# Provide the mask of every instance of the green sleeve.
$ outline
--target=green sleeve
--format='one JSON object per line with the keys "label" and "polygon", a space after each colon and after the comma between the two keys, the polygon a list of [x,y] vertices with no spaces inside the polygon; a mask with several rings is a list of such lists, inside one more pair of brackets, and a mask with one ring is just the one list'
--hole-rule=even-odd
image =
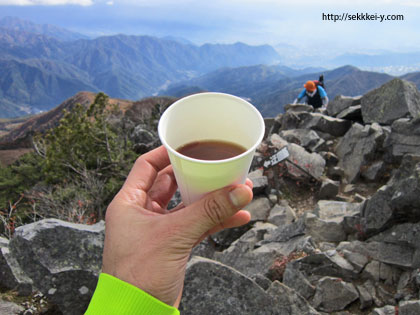
{"label": "green sleeve", "polygon": [[85,315],[104,315],[102,314],[112,315],[116,314],[121,315],[128,314],[133,315],[137,314],[158,315],[180,315],[179,311],[175,308],[164,303],[136,287],[110,275],[102,272],[99,277],[98,283]]}

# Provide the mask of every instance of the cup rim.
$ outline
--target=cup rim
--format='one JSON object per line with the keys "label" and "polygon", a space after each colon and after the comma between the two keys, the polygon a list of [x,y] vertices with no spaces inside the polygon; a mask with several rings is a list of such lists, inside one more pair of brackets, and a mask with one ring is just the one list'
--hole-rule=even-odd
{"label": "cup rim", "polygon": [[[263,139],[265,131],[265,125],[264,120],[261,114],[254,105],[242,98],[234,95],[225,93],[217,92],[202,92],[183,97],[176,101],[168,107],[162,115],[159,121],[158,126],[158,134],[161,141],[165,148],[169,151],[174,155],[182,159],[187,160],[192,162],[196,162],[204,164],[217,164],[228,163],[240,159],[256,149]],[[229,98],[234,99],[241,102],[245,104],[255,112],[257,117],[261,124],[262,128],[259,136],[257,140],[253,146],[242,153],[236,156],[227,159],[217,160],[204,160],[192,158],[182,154],[178,152],[168,144],[166,140],[163,136],[161,121],[167,116],[169,112],[173,110],[180,102],[190,98],[200,97],[206,95],[212,95],[221,96]]]}

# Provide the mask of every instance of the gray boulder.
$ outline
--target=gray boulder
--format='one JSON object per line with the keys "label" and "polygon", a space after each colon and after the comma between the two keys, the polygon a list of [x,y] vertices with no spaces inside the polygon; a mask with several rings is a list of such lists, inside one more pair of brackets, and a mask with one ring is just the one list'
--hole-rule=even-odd
{"label": "gray boulder", "polygon": [[21,313],[25,310],[24,309],[23,307],[12,302],[4,301],[4,300],[0,298],[0,314],[9,315],[14,315],[23,314]]}
{"label": "gray boulder", "polygon": [[303,147],[309,151],[314,152],[320,148],[325,144],[325,140],[321,139],[318,134],[314,131],[309,129],[293,129],[289,130],[284,130],[279,132],[280,137],[291,143],[294,143]]}
{"label": "gray boulder", "polygon": [[269,199],[265,197],[261,197],[255,199],[244,208],[246,210],[251,214],[251,220],[252,222],[257,221],[266,221],[268,217],[270,212],[271,206]]}
{"label": "gray boulder", "polygon": [[80,314],[85,311],[96,286],[97,278],[101,268],[104,234],[104,221],[91,226],[70,223],[55,219],[48,219],[22,226],[16,229],[14,237],[10,242],[10,251],[16,258],[22,269],[33,281],[41,292],[65,314]]}
{"label": "gray boulder", "polygon": [[319,179],[324,172],[325,168],[326,161],[317,153],[311,153],[307,152],[304,148],[298,145],[293,143],[289,143],[282,138],[278,134],[273,134],[270,139],[271,143],[277,148],[280,149],[286,146],[288,150],[289,154],[288,160],[299,166],[297,167],[290,163],[286,162],[288,169],[288,175],[294,178],[299,180],[306,179],[309,177],[313,177]]}
{"label": "gray boulder", "polygon": [[297,218],[295,212],[289,205],[286,200],[282,200],[281,199],[280,204],[277,204],[271,209],[270,214],[268,218],[268,222],[273,224],[277,226],[282,226],[290,224],[296,220]]}
{"label": "gray boulder", "polygon": [[313,112],[314,110],[313,106],[305,104],[300,103],[296,104],[286,104],[284,107],[285,112]]}
{"label": "gray boulder", "polygon": [[321,186],[318,192],[318,198],[321,199],[331,199],[337,196],[338,192],[339,192],[340,182],[331,180],[332,179],[326,178],[322,178],[322,181]]}
{"label": "gray boulder", "polygon": [[363,120],[366,123],[372,123],[376,122],[382,124],[390,124],[396,120],[407,116],[416,117],[420,114],[420,94],[414,83],[396,78],[369,92],[362,97],[361,101]]}
{"label": "gray boulder", "polygon": [[410,120],[410,119],[403,118],[395,121],[394,122],[391,127],[391,132],[385,141],[384,145],[389,153],[389,155],[395,159],[399,159],[407,154],[420,155],[420,118]]}
{"label": "gray boulder", "polygon": [[301,271],[297,269],[295,264],[287,264],[283,276],[283,283],[287,286],[293,289],[303,297],[308,300],[312,298],[315,293],[315,288],[302,273]]}
{"label": "gray boulder", "polygon": [[414,156],[406,155],[403,160],[400,167],[394,173],[387,185],[380,188],[366,203],[366,205],[361,212],[361,222],[363,231],[366,236],[371,236],[388,228],[396,223],[411,222],[416,222],[420,220],[420,201],[419,197],[420,191],[420,156]]}
{"label": "gray boulder", "polygon": [[327,111],[328,115],[332,116],[336,116],[340,113],[349,108],[352,106],[355,106],[360,105],[361,101],[361,96],[353,97],[344,96],[340,95],[337,95],[327,106]]}
{"label": "gray boulder", "polygon": [[336,148],[336,153],[339,158],[339,162],[338,166],[343,169],[347,180],[350,184],[359,178],[361,168],[367,166],[375,161],[377,151],[381,148],[385,138],[385,134],[380,126],[377,124],[363,126],[357,123],[355,123],[352,127],[339,142]]}
{"label": "gray boulder", "polygon": [[26,296],[30,295],[33,289],[33,285],[32,281],[21,269],[15,257],[11,254],[8,246],[10,242],[6,239],[0,237],[0,286],[5,288],[17,291],[19,295]]}
{"label": "gray boulder", "polygon": [[[227,266],[215,261],[195,256],[191,259],[187,266],[183,295],[179,309],[182,314],[201,314],[205,315],[222,314],[248,314],[275,315],[273,314],[285,315],[302,314],[302,304],[307,307],[305,310],[310,308],[307,304],[293,296],[293,292],[286,292],[286,290],[270,289],[266,292],[254,281],[237,271]],[[294,304],[285,306],[279,302],[285,299]],[[280,292],[288,297],[282,296],[278,296]]]}
{"label": "gray boulder", "polygon": [[343,310],[350,304],[359,298],[358,292],[353,284],[345,282],[338,278],[330,277],[325,277],[320,279],[317,285],[315,295],[313,300],[313,304],[315,308],[322,311],[331,312]]}
{"label": "gray boulder", "polygon": [[412,301],[403,301],[399,303],[399,315],[413,315],[420,314],[420,300],[414,300]]}
{"label": "gray boulder", "polygon": [[264,192],[268,186],[268,177],[263,175],[263,170],[259,169],[256,170],[248,174],[248,178],[252,181],[253,185],[253,194],[256,195],[260,194]]}
{"label": "gray boulder", "polygon": [[371,314],[374,315],[395,315],[396,313],[396,306],[388,305],[381,308],[375,308],[372,312]]}
{"label": "gray boulder", "polygon": [[277,226],[267,223],[263,223],[257,222],[254,228],[251,229],[244,234],[229,247],[222,252],[216,252],[214,255],[214,259],[234,268],[239,271],[249,276],[253,276],[257,274],[265,274],[277,257],[276,253],[268,251],[259,254],[254,252],[256,248],[256,244],[264,238],[264,235],[275,229]]}
{"label": "gray boulder", "polygon": [[267,291],[268,294],[273,297],[277,306],[282,309],[283,314],[301,314],[314,315],[319,314],[306,300],[292,289],[288,287],[282,283],[278,281],[274,281],[270,287]]}
{"label": "gray boulder", "polygon": [[346,234],[343,228],[339,223],[332,221],[327,221],[319,219],[317,216],[311,213],[307,212],[304,217],[305,221],[306,233],[310,235],[316,242],[340,242],[346,240]]}
{"label": "gray boulder", "polygon": [[319,113],[297,112],[286,112],[282,118],[282,130],[297,129],[310,129],[321,132],[329,134],[335,137],[340,137],[344,135],[348,130],[351,126],[351,122],[346,120],[335,118]]}
{"label": "gray boulder", "polygon": [[337,118],[354,121],[358,121],[361,122],[362,120],[362,118],[361,105],[355,105],[357,106],[352,106],[344,110],[337,115]]}

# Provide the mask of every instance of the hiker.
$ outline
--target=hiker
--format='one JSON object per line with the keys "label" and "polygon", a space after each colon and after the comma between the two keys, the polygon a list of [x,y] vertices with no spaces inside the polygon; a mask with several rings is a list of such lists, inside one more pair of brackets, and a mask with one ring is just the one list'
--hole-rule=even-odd
{"label": "hiker", "polygon": [[136,161],[123,186],[107,208],[102,272],[99,277],[97,286],[85,315],[108,314],[145,314],[174,315],[179,314],[178,310],[184,283],[186,266],[192,249],[209,235],[226,228],[240,226],[250,221],[250,213],[241,209],[252,200],[252,182],[248,179],[245,185],[237,185],[226,187],[208,194],[200,200],[186,207],[181,204],[170,212],[166,208],[177,187],[173,171],[166,149],[162,146],[143,155]]}
{"label": "hiker", "polygon": [[322,74],[318,80],[312,81],[308,81],[304,84],[304,88],[298,96],[294,101],[293,104],[297,103],[306,96],[307,100],[306,103],[314,107],[314,109],[319,108],[325,108],[328,104],[328,97],[326,92],[324,88],[323,76]]}

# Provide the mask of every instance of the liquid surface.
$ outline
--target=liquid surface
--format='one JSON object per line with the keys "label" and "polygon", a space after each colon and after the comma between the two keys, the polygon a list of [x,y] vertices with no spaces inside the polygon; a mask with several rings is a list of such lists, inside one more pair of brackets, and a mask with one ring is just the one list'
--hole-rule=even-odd
{"label": "liquid surface", "polygon": [[197,141],[185,144],[177,149],[176,151],[182,154],[191,158],[203,160],[221,160],[231,158],[235,156],[239,155],[245,152],[246,150],[245,148],[237,144],[231,142],[215,140],[205,140],[201,141]]}

